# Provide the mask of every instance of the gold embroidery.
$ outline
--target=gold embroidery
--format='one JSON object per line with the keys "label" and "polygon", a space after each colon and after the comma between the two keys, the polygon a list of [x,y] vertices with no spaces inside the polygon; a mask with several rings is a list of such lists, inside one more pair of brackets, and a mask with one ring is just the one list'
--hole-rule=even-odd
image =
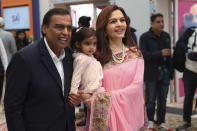
{"label": "gold embroidery", "polygon": [[98,93],[97,95],[96,93],[95,100],[93,107],[94,105],[94,107],[92,127],[92,131],[106,131],[107,127],[107,122],[108,112],[110,104],[110,94],[108,93]]}

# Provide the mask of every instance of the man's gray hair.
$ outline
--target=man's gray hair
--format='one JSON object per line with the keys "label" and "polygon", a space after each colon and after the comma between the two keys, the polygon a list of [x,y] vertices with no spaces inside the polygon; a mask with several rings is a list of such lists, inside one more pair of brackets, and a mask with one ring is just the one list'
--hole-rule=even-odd
{"label": "man's gray hair", "polygon": [[0,18],[0,27],[4,26],[5,24],[4,20],[1,16]]}

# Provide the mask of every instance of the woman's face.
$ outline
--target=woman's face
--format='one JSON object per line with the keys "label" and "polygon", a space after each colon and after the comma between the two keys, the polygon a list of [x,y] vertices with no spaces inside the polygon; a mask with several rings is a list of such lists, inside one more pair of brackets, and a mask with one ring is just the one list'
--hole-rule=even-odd
{"label": "woman's face", "polygon": [[106,31],[107,35],[109,38],[110,39],[112,40],[121,39],[121,41],[124,36],[126,31],[127,26],[125,18],[123,14],[120,10],[116,10],[114,11],[113,11],[109,18],[108,23],[106,27]]}
{"label": "woman's face", "polygon": [[18,38],[21,40],[23,40],[25,36],[26,35],[22,32],[18,34]]}

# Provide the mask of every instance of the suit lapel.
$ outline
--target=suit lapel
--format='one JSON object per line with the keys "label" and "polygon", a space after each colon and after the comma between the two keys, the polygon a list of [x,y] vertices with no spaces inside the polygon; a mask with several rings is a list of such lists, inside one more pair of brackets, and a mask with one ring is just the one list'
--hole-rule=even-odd
{"label": "suit lapel", "polygon": [[65,58],[63,60],[64,74],[64,84],[65,82],[64,87],[64,95],[67,96],[70,90],[70,83],[72,75],[72,64],[73,66],[72,61],[73,63],[71,54],[69,54],[68,48],[65,48]]}
{"label": "suit lapel", "polygon": [[44,39],[42,39],[40,43],[40,49],[41,57],[41,61],[43,64],[47,69],[49,73],[54,79],[57,83],[58,85],[61,89],[62,91],[62,84],[60,76],[54,63],[50,55],[44,42]]}

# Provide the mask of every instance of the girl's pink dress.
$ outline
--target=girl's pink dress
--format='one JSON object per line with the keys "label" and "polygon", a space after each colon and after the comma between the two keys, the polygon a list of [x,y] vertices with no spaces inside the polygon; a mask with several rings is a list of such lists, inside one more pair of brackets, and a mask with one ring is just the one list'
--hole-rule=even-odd
{"label": "girl's pink dress", "polygon": [[89,124],[87,129],[90,131],[136,131],[142,127],[144,123],[144,105],[143,90],[142,86],[143,86],[144,63],[143,59],[138,51],[134,53],[127,49],[127,51],[124,63],[120,64],[116,64],[113,60],[112,62],[104,66],[103,75],[104,77],[103,82],[103,86],[105,91],[98,91],[94,93],[91,105],[90,117]]}

